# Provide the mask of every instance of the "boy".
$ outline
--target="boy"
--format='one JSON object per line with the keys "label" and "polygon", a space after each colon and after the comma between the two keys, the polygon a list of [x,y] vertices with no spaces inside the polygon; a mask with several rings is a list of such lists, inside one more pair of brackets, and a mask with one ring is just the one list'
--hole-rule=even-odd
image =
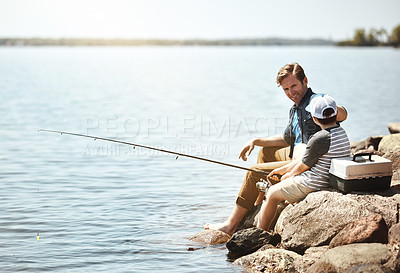
{"label": "boy", "polygon": [[276,212],[277,206],[280,202],[286,200],[292,203],[297,202],[305,198],[311,192],[329,188],[329,176],[328,176],[331,160],[333,158],[350,156],[350,143],[346,133],[336,122],[337,108],[335,101],[328,95],[315,97],[310,104],[310,111],[315,123],[320,126],[322,130],[314,134],[309,140],[303,157],[274,170],[267,177],[272,178],[277,175],[282,175],[281,182],[272,186],[266,193],[266,199],[263,203],[259,214],[258,227],[265,230],[268,230]]}

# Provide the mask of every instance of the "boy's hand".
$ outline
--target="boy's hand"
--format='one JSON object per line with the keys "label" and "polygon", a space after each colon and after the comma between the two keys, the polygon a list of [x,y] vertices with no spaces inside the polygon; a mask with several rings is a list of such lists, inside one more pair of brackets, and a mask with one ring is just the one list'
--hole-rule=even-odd
{"label": "boy's hand", "polygon": [[272,183],[277,183],[281,181],[281,179],[282,175],[280,170],[279,169],[279,168],[274,170],[269,173],[268,178]]}
{"label": "boy's hand", "polygon": [[285,170],[281,167],[282,168],[278,168],[271,171],[268,176],[269,178],[275,175],[277,175],[281,176],[285,174]]}

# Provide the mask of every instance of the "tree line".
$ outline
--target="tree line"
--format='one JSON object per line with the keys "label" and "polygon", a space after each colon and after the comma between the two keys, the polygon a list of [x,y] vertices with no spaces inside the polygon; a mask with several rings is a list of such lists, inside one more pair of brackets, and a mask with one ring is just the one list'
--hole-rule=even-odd
{"label": "tree line", "polygon": [[383,28],[378,29],[374,28],[367,30],[363,28],[356,29],[352,40],[342,41],[337,43],[337,45],[342,46],[389,46],[400,47],[400,24],[394,28],[390,34],[388,31]]}
{"label": "tree line", "polygon": [[274,38],[238,39],[222,39],[212,40],[200,39],[178,40],[156,39],[101,39],[65,38],[57,39],[43,38],[0,38],[0,46],[269,46],[292,45],[334,45],[333,41],[321,39],[296,39]]}

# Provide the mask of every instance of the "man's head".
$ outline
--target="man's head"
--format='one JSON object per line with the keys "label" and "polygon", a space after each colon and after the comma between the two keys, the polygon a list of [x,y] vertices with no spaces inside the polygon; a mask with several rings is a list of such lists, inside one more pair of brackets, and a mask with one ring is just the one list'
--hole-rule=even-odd
{"label": "man's head", "polygon": [[290,63],[281,68],[278,73],[277,78],[277,82],[278,86],[282,86],[283,89],[288,98],[290,99],[297,105],[299,104],[307,91],[308,87],[307,88],[308,81],[303,69],[298,63]]}
{"label": "man's head", "polygon": [[313,118],[316,123],[324,125],[333,124],[336,122],[337,110],[337,106],[335,100],[331,97],[327,95],[322,95],[324,96],[319,96],[314,98],[310,103],[310,111]]}

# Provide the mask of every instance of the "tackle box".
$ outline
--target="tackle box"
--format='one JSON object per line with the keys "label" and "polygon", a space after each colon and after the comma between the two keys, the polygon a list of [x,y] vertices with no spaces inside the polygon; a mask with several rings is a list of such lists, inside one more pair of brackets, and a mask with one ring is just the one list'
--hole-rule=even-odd
{"label": "tackle box", "polygon": [[389,160],[379,156],[368,153],[360,153],[350,157],[338,158],[332,159],[329,174],[329,182],[331,186],[345,193],[353,191],[368,191],[381,190],[390,188],[392,173],[392,162]]}

